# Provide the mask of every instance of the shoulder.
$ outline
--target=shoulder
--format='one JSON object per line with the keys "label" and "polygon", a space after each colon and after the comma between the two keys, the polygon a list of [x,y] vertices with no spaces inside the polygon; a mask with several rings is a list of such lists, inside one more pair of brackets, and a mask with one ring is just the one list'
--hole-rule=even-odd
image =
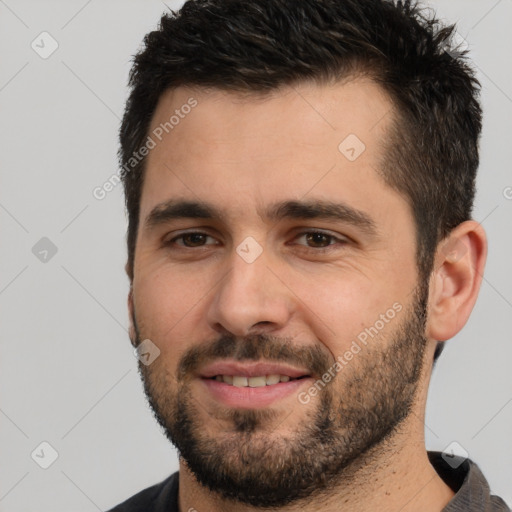
{"label": "shoulder", "polygon": [[178,511],[177,503],[178,493],[179,473],[176,472],[163,481],[157,484],[143,490],[133,496],[122,503],[111,509],[107,512],[170,512]]}
{"label": "shoulder", "polygon": [[445,482],[456,494],[453,498],[443,510],[443,512],[469,512],[473,511],[490,512],[511,512],[506,503],[499,497],[491,494],[488,483],[480,469],[476,463],[469,459],[455,455],[450,455],[440,452],[429,451],[428,454],[430,462],[439,475]]}

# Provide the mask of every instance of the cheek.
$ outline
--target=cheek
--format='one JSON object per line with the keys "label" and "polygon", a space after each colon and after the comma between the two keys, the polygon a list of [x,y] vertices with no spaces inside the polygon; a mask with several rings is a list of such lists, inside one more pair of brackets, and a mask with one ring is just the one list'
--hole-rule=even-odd
{"label": "cheek", "polygon": [[391,310],[391,316],[395,316],[396,311],[393,307],[400,309],[403,295],[396,284],[382,280],[376,280],[361,279],[356,275],[346,275],[336,277],[332,275],[322,277],[318,275],[300,279],[294,287],[294,291],[300,300],[297,304],[301,319],[316,338],[322,342],[335,358],[347,351],[360,334],[364,337],[365,329],[369,329],[379,322],[378,327],[381,325],[380,316]]}
{"label": "cheek", "polygon": [[159,346],[162,354],[172,351],[174,357],[185,350],[193,337],[193,332],[198,326],[198,315],[202,310],[205,297],[210,287],[197,273],[193,275],[185,271],[181,271],[175,267],[153,266],[152,270],[147,268],[140,272],[136,270],[133,285],[134,303],[138,326],[141,337],[150,339]]}

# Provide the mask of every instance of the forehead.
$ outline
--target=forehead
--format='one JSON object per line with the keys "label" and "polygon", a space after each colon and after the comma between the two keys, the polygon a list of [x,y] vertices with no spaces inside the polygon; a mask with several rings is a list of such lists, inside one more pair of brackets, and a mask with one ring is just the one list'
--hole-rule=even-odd
{"label": "forehead", "polygon": [[392,103],[382,89],[369,79],[360,78],[344,83],[325,85],[306,83],[287,86],[264,95],[242,95],[222,90],[181,87],[165,92],[160,99],[150,125],[149,136],[154,144],[147,157],[140,213],[142,220],[155,205],[174,197],[198,200],[208,198],[236,216],[246,211],[250,204],[259,207],[282,200],[319,197],[326,200],[342,199],[360,208],[373,197],[382,201],[382,195],[388,195],[390,199],[401,200],[384,182],[377,171],[381,164],[387,128],[392,120]]}

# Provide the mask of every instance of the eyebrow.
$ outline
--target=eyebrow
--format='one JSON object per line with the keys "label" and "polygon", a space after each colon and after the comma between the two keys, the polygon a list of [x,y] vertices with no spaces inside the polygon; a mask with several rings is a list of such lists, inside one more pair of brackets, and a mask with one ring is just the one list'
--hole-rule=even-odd
{"label": "eyebrow", "polygon": [[[369,236],[373,237],[377,236],[378,232],[375,221],[366,213],[341,202],[336,202],[321,200],[313,200],[303,201],[289,200],[270,205],[260,217],[272,222],[288,219],[301,220],[311,219],[340,221],[353,226],[359,229]],[[223,211],[209,203],[203,201],[175,200],[171,199],[155,206],[145,219],[144,227],[149,230],[177,219],[192,219],[225,220],[225,215]]]}

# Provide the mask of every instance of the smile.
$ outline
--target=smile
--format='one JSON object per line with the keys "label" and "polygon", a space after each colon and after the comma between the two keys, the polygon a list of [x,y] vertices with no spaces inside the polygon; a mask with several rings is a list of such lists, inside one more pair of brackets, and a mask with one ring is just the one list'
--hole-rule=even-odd
{"label": "smile", "polygon": [[217,375],[211,378],[218,382],[222,382],[237,387],[249,387],[254,388],[274,385],[280,383],[285,383],[291,380],[297,380],[305,377],[292,378],[286,375],[273,374],[275,375],[251,376],[253,377],[226,375]]}

